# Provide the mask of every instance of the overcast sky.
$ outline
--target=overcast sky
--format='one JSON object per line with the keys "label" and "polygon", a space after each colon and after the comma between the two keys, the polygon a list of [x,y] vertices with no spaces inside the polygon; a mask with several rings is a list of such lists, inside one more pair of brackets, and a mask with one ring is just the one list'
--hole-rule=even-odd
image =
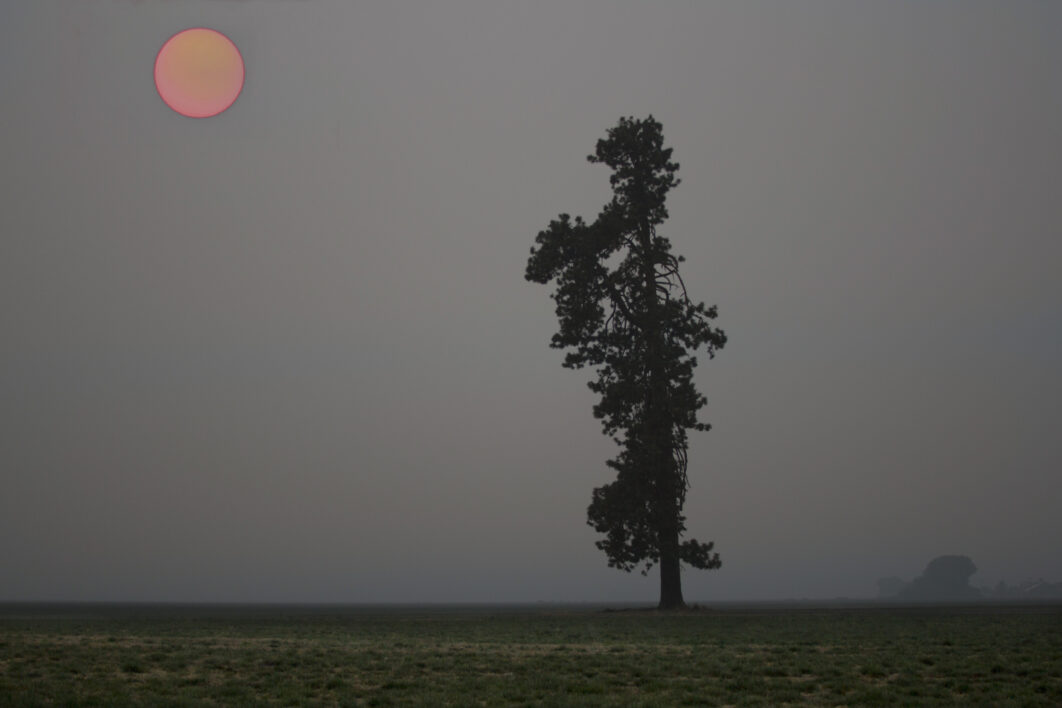
{"label": "overcast sky", "polygon": [[[681,168],[663,233],[671,238],[692,297],[718,306],[728,346],[697,372],[712,432],[693,436],[686,512],[691,536],[716,542],[723,569],[683,574],[687,601],[874,595],[879,576],[915,577],[936,554],[969,554],[980,569],[973,584],[1062,578],[1062,79],[1062,4],[1051,2],[453,2],[24,0],[0,8],[0,599],[408,602],[422,601],[657,600],[658,580],[608,569],[585,517],[592,489],[611,479],[604,462],[617,451],[592,415],[587,372],[569,372],[547,342],[557,326],[548,289],[522,278],[533,236],[561,211],[593,218],[610,196],[607,168],[584,159],[620,116],[656,116]],[[214,27],[236,42],[247,64],[244,91],[229,111],[202,121],[181,117],[160,101],[151,77],[156,52],[173,33],[190,26]]]}

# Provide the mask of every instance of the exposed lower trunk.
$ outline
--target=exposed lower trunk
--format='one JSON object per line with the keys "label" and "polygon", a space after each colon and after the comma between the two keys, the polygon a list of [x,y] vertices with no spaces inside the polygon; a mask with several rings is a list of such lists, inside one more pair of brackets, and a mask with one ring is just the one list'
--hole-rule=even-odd
{"label": "exposed lower trunk", "polygon": [[660,598],[658,609],[665,610],[685,608],[681,587],[680,562],[678,548],[678,536],[675,532],[673,543],[667,543],[661,553],[660,572]]}

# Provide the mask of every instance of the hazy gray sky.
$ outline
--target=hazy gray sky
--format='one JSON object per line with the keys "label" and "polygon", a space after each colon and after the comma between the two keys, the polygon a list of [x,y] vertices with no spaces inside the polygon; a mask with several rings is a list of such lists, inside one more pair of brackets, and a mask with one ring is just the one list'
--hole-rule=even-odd
{"label": "hazy gray sky", "polygon": [[[656,600],[657,580],[610,570],[584,517],[592,488],[608,480],[614,445],[601,435],[585,373],[565,370],[548,342],[556,324],[548,289],[522,279],[533,236],[561,211],[593,218],[610,196],[607,170],[584,159],[620,115],[655,115],[682,166],[664,232],[688,260],[683,274],[693,297],[717,304],[730,344],[697,374],[714,431],[695,437],[690,453],[689,533],[716,542],[724,568],[683,576],[688,601],[873,595],[878,576],[915,576],[936,554],[967,553],[980,568],[975,585],[1040,576],[1062,581],[1062,278],[1062,4],[1051,2],[423,2],[21,0],[0,7],[0,599],[332,601]],[[155,54],[169,36],[188,26],[210,26],[233,38],[247,62],[244,92],[229,111],[209,120],[184,119],[162,104],[151,81]]]}

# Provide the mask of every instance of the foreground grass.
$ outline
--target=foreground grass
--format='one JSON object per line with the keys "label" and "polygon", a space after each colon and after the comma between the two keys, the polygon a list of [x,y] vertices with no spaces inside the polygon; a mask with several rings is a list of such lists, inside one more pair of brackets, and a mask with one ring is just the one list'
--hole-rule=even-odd
{"label": "foreground grass", "polygon": [[503,704],[574,705],[880,705],[905,704],[1062,705],[1062,606],[915,608],[730,608],[670,615],[647,612],[604,612],[574,609],[432,608],[0,606],[0,705],[133,705],[272,704],[276,705]]}

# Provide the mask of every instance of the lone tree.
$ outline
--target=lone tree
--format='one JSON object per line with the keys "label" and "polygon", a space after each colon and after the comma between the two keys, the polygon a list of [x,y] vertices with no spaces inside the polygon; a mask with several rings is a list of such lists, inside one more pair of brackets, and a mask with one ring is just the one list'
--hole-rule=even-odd
{"label": "lone tree", "polygon": [[588,387],[602,397],[593,410],[605,430],[623,450],[606,464],[617,472],[616,480],[594,490],[587,523],[605,536],[595,544],[607,554],[609,565],[629,572],[641,564],[643,576],[656,564],[660,564],[660,609],[683,608],[680,563],[707,570],[722,565],[712,543],[681,539],[686,529],[682,511],[689,484],[687,474],[688,429],[707,431],[711,426],[698,422],[697,411],[707,403],[691,380],[697,361],[691,353],[703,349],[711,359],[727,340],[723,331],[710,325],[718,310],[690,300],[678,268],[684,257],[672,255],[670,241],[656,232],[668,215],[664,201],[669,190],[679,184],[670,148],[663,148],[662,125],[651,116],[643,120],[622,117],[587,159],[610,167],[614,196],[592,224],[563,213],[536,237],[526,269],[525,279],[544,284],[556,280],[555,303],[560,326],[549,346],[568,350],[563,365],[568,368],[596,367],[597,378]]}

